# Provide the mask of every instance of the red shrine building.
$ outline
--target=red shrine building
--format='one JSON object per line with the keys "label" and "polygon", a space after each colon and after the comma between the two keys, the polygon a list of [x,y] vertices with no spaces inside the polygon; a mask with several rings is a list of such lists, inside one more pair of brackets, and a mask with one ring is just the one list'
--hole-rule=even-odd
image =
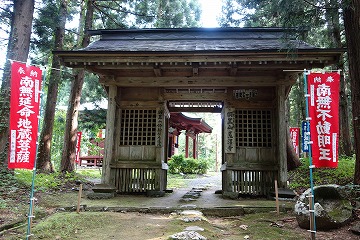
{"label": "red shrine building", "polygon": [[[203,133],[212,133],[212,128],[201,118],[192,118],[185,115],[179,112],[172,112],[170,114],[168,134],[169,139],[169,143],[168,156],[169,158],[174,155],[179,153],[175,150],[178,148],[179,141],[179,136],[183,131],[185,135],[185,158],[191,157],[197,160],[198,134]],[[190,138],[192,141],[192,156],[189,156],[189,142]]]}

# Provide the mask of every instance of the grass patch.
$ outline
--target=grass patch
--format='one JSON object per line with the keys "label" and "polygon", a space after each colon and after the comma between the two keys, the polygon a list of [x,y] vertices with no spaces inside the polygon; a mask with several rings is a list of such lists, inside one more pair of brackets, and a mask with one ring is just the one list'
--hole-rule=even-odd
{"label": "grass patch", "polygon": [[[334,184],[343,185],[350,184],[353,182],[355,167],[355,157],[339,157],[338,168],[317,168],[313,169],[313,175],[314,185]],[[294,170],[289,172],[289,176],[290,188],[291,188],[300,192],[310,187],[309,170],[309,160],[309,158],[301,159],[301,166]]]}
{"label": "grass patch", "polygon": [[[284,223],[281,219],[289,219],[289,214],[283,214],[277,215],[271,212],[267,213],[249,214],[242,217],[238,222],[238,224],[243,224],[248,226],[247,230],[241,230],[241,239],[246,235],[250,236],[250,239],[264,239],[262,240],[271,239],[305,239],[297,232],[293,232],[293,227]],[[283,227],[272,226],[273,223],[276,223],[283,226]]]}
{"label": "grass patch", "polygon": [[32,239],[80,239],[78,238],[92,227],[101,226],[106,226],[113,223],[112,222],[111,218],[106,215],[108,214],[98,213],[88,213],[84,214],[70,213],[63,213],[59,214],[55,214],[47,218],[47,220],[41,222],[34,227],[32,233],[36,236]]}
{"label": "grass patch", "polygon": [[[128,213],[98,212],[66,213],[55,213],[43,221],[35,223],[31,231],[33,235],[32,239],[87,239],[91,240],[104,239],[144,239],[161,240],[169,239],[169,236],[182,231],[191,224],[182,221],[180,216],[157,215],[153,214]],[[292,219],[292,215],[284,214],[277,215],[273,213],[261,213],[257,214],[252,214],[230,218],[208,218],[195,224],[205,230],[199,233],[209,239],[221,239],[234,240],[243,239],[247,235],[252,239],[260,239],[264,240],[269,239],[305,239],[308,234],[306,230],[294,230],[294,225],[288,221],[281,221],[284,219]],[[23,228],[18,230],[18,236],[25,233],[25,229]],[[270,225],[277,222],[281,228]],[[247,229],[240,228],[241,225],[246,225]],[[16,239],[14,238],[5,238],[8,239]]]}
{"label": "grass patch", "polygon": [[85,178],[94,179],[101,178],[101,170],[99,169],[77,169],[76,173],[77,172],[80,175]]}
{"label": "grass patch", "polygon": [[171,189],[184,188],[188,186],[189,182],[190,179],[194,179],[199,177],[199,175],[195,174],[182,174],[184,175],[178,174],[168,174],[168,177],[167,188]]}
{"label": "grass patch", "polygon": [[[92,170],[83,170],[71,173],[65,173],[65,174],[58,172],[53,173],[49,174],[41,173],[37,173],[34,180],[35,186],[36,191],[44,191],[42,192],[51,191],[56,191],[62,188],[67,185],[75,185],[75,182],[79,181],[84,182],[88,181],[85,179],[94,178],[100,178],[101,174],[99,170],[94,169]],[[32,183],[33,171],[29,170],[21,170],[19,169],[14,172],[14,175],[18,183],[27,187],[30,188]]]}

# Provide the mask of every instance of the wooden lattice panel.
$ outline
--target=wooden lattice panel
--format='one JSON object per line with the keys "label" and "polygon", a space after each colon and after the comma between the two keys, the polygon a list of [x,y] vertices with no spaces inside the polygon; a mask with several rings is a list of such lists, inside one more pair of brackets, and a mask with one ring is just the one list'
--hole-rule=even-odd
{"label": "wooden lattice panel", "polygon": [[258,195],[268,195],[270,190],[274,184],[274,180],[277,175],[277,171],[261,170],[230,170],[232,182],[231,183],[231,188],[233,192],[238,192],[243,194]]}
{"label": "wooden lattice panel", "polygon": [[272,114],[271,110],[236,110],[235,125],[236,123],[236,143],[238,147],[272,147]]}
{"label": "wooden lattice panel", "polygon": [[120,192],[145,192],[148,190],[155,190],[156,183],[156,179],[155,175],[156,173],[156,169],[149,169],[129,168],[126,168],[122,169],[116,169],[115,173],[115,177],[116,187]]}
{"label": "wooden lattice panel", "polygon": [[133,109],[127,110],[129,109],[123,109],[121,115],[120,145],[155,145],[156,137],[156,109],[149,110]]}

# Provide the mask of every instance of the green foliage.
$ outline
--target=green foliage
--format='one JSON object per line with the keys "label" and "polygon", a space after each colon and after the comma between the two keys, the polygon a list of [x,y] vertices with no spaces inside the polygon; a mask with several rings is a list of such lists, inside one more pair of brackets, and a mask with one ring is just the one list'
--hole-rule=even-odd
{"label": "green foliage", "polygon": [[58,6],[55,1],[48,1],[42,8],[38,10],[38,17],[34,19],[34,31],[37,37],[34,41],[36,45],[40,51],[49,54],[53,47],[53,38],[54,30],[57,26],[59,20],[58,11]]}
{"label": "green foliage", "polygon": [[[68,184],[75,185],[75,181],[84,181],[85,177],[77,173],[66,173],[64,174],[60,172],[57,172],[49,174],[39,173],[35,175],[35,189],[38,191],[50,191],[57,190],[61,189],[64,185]],[[32,183],[33,172],[29,170],[20,170],[20,169],[15,171],[15,176],[17,182],[30,188]]]}
{"label": "green foliage", "polygon": [[[344,185],[349,184],[353,182],[355,162],[355,157],[340,157],[338,165],[338,168],[331,169],[329,168],[319,168],[313,169],[313,177],[314,185],[333,184]],[[289,172],[290,188],[298,190],[300,192],[310,187],[309,164],[309,159],[307,158],[305,159],[301,159],[302,165],[297,169]]]}
{"label": "green foliage", "polygon": [[169,172],[172,174],[182,173],[185,174],[204,174],[207,172],[208,166],[208,162],[204,160],[200,160],[191,158],[187,158],[185,159],[183,155],[174,155],[168,162],[169,168]]}
{"label": "green foliage", "polygon": [[60,167],[62,152],[64,136],[65,127],[66,115],[66,111],[64,110],[57,110],[55,113],[55,118],[53,130],[52,144],[51,147],[51,160],[55,169],[58,170]]}
{"label": "green foliage", "polygon": [[107,225],[111,224],[111,218],[108,218],[102,214],[98,213],[83,214],[69,213],[63,213],[61,214],[55,214],[49,217],[47,221],[43,221],[38,224],[34,227],[33,232],[36,237],[40,239],[51,239],[58,235],[62,239],[73,239],[77,232],[79,231],[80,233],[86,230],[89,223],[96,223],[96,225]]}
{"label": "green foliage", "polygon": [[[59,174],[48,174],[38,173],[40,174],[36,174],[35,181],[35,187],[37,190],[44,191],[52,189],[57,189],[62,183],[60,179],[58,178]],[[33,172],[29,170],[16,170],[15,173],[17,180],[21,183],[31,188]]]}
{"label": "green foliage", "polygon": [[181,168],[185,160],[183,155],[175,155],[168,161],[169,173],[175,174],[181,172]]}
{"label": "green foliage", "polygon": [[199,2],[196,0],[133,0],[127,0],[120,3],[117,1],[110,1],[94,2],[96,10],[94,16],[95,28],[119,29],[130,28],[164,28],[187,27],[197,27],[200,19],[201,10]]}
{"label": "green foliage", "polygon": [[101,178],[101,173],[100,169],[80,169],[82,170],[78,170],[77,173],[81,175],[84,178]]}

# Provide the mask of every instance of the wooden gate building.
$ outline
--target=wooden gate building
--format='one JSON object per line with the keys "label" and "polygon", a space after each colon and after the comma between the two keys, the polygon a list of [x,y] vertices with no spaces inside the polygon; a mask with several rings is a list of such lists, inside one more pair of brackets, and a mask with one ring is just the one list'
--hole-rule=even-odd
{"label": "wooden gate building", "polygon": [[[265,195],[273,185],[274,180],[278,179],[281,186],[286,185],[287,175],[286,140],[285,103],[287,96],[299,73],[304,69],[320,68],[338,62],[343,50],[335,49],[321,49],[292,38],[282,28],[229,28],[209,29],[188,29],[142,29],[120,30],[98,30],[89,32],[98,39],[84,49],[55,52],[66,66],[73,68],[83,68],[98,75],[100,83],[106,88],[108,95],[108,105],[106,125],[106,136],[102,183],[114,185],[119,192],[144,192],[149,190],[162,191],[166,189],[168,136],[168,119],[171,111],[198,111],[221,112],[223,120],[222,153],[222,187],[224,191]],[[174,107],[176,102],[182,102],[184,107]]]}

